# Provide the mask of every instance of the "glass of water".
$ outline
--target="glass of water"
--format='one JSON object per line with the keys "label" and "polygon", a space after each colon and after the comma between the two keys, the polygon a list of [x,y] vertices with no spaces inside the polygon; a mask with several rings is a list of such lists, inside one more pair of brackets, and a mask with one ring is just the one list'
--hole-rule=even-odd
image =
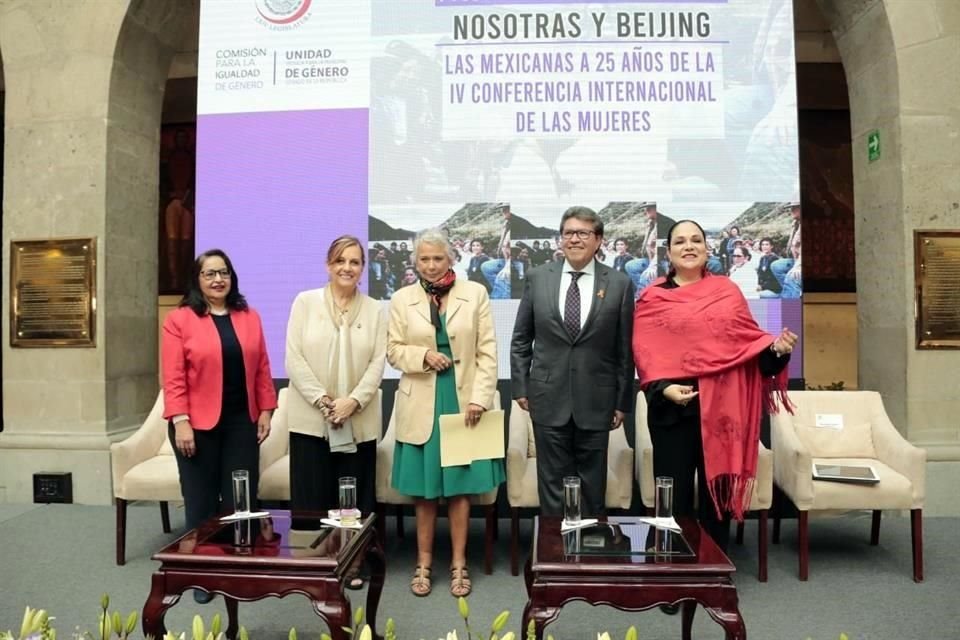
{"label": "glass of water", "polygon": [[660,518],[671,518],[673,515],[673,488],[674,482],[672,477],[662,476],[658,476],[655,480],[655,517]]}
{"label": "glass of water", "polygon": [[357,508],[357,486],[356,477],[346,476],[339,478],[339,496],[340,518],[341,525],[346,526],[354,526],[358,520],[360,514]]}
{"label": "glass of water", "polygon": [[563,478],[564,500],[564,520],[565,524],[572,525],[579,524],[581,517],[581,479],[577,476],[568,476]]}
{"label": "glass of water", "polygon": [[241,513],[245,514],[249,513],[251,508],[250,485],[249,470],[239,469],[232,472],[233,489],[234,509],[236,513]]}

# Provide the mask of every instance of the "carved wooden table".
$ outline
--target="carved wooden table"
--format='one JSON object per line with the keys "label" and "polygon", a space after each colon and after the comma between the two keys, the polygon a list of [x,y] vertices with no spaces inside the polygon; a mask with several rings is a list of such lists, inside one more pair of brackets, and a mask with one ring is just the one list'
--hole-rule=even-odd
{"label": "carved wooden table", "polygon": [[366,622],[376,630],[376,615],[385,577],[385,558],[374,528],[375,515],[368,516],[360,529],[329,528],[321,525],[320,515],[285,511],[270,511],[270,518],[233,523],[221,523],[217,517],[190,532],[152,556],[162,564],[153,575],[151,591],[143,608],[142,625],[144,635],[161,639],[166,631],[163,620],[166,610],[175,605],[186,590],[199,589],[224,596],[228,615],[227,637],[235,638],[239,628],[236,602],[257,600],[269,596],[282,597],[293,593],[305,595],[311,600],[314,610],[327,624],[333,640],[345,640],[348,636],[341,627],[352,627],[351,606],[344,592],[348,571],[366,560],[371,571],[365,609]]}
{"label": "carved wooden table", "polygon": [[534,523],[533,550],[525,568],[525,581],[529,600],[523,613],[523,630],[534,619],[537,639],[542,639],[545,626],[557,618],[565,603],[580,600],[595,605],[608,605],[624,611],[640,611],[666,604],[682,604],[682,639],[689,640],[697,604],[701,604],[713,620],[724,626],[727,640],[746,640],[746,629],[738,607],[738,596],[731,577],[736,568],[695,520],[681,519],[682,535],[667,536],[637,522],[637,518],[617,517],[601,518],[598,526],[582,529],[577,533],[560,534],[560,517],[536,517]]}

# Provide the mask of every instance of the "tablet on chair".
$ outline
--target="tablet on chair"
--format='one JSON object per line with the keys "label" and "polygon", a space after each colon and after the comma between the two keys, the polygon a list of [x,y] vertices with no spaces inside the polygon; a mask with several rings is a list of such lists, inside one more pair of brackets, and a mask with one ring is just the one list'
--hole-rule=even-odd
{"label": "tablet on chair", "polygon": [[873,468],[868,465],[845,465],[818,463],[813,463],[813,479],[819,480],[868,484],[874,484],[879,482],[879,478]]}

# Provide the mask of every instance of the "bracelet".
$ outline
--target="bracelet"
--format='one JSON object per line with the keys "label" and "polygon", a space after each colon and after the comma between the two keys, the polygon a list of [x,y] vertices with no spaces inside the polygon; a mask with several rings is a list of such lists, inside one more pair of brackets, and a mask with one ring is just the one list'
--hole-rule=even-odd
{"label": "bracelet", "polygon": [[774,342],[770,346],[770,351],[771,351],[775,354],[777,358],[781,358],[783,354],[778,350],[777,350]]}

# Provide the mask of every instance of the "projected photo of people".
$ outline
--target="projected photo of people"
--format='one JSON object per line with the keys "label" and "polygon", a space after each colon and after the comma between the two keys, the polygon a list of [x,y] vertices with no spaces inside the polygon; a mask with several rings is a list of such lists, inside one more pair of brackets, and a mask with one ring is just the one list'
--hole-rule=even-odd
{"label": "projected photo of people", "polygon": [[[451,214],[446,206],[414,207],[374,207],[369,216],[369,295],[375,299],[388,300],[398,288],[419,282],[415,260],[411,252],[415,236],[424,229],[438,227],[447,231],[454,257],[452,267],[457,276],[484,285],[493,300],[510,299],[514,280],[522,283],[525,265],[511,242],[511,230],[518,220],[512,215],[510,203],[466,203]],[[404,228],[412,220],[418,221],[415,229]],[[526,229],[521,218],[519,228]]]}
{"label": "projected photo of people", "polygon": [[693,205],[689,214],[680,217],[696,220],[706,230],[709,252],[707,268],[714,273],[726,275],[734,281],[748,299],[766,298],[798,299],[802,293],[801,237],[800,224],[801,207],[799,201],[785,202],[772,202],[736,203],[721,205],[707,204]]}
{"label": "projected photo of people", "polygon": [[657,201],[611,202],[597,213],[605,223],[605,241],[597,258],[603,263],[618,271],[625,273],[632,279],[636,295],[659,277],[665,275],[668,267],[665,245],[666,232],[674,222],[674,218],[659,211]]}

